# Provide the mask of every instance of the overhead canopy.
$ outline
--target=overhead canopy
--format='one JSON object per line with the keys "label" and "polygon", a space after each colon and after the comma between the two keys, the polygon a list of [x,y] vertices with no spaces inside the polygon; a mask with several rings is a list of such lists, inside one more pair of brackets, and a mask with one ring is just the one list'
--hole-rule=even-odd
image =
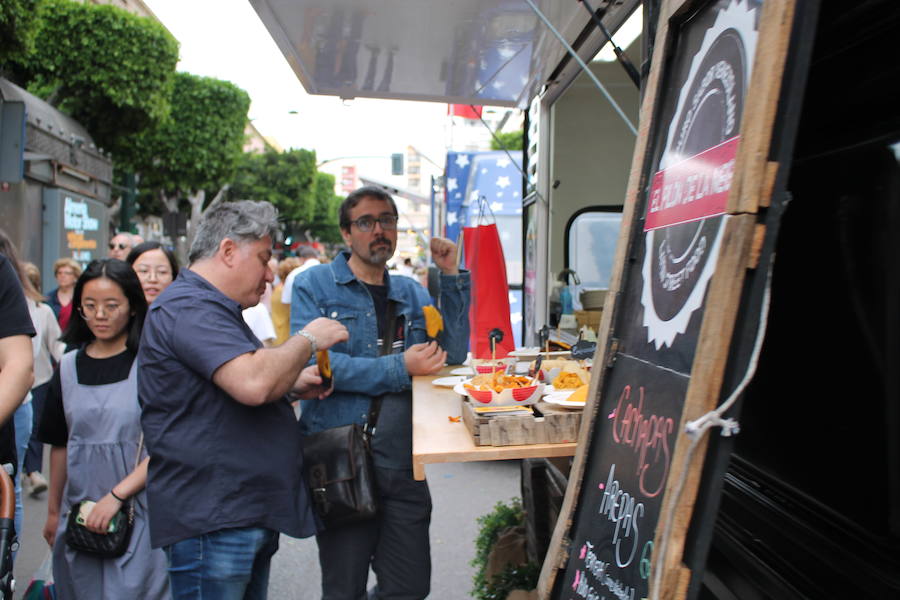
{"label": "overhead canopy", "polygon": [[398,196],[406,199],[410,201],[415,205],[426,205],[430,204],[430,198],[422,195],[412,190],[398,187],[370,177],[360,175],[360,181],[366,186],[374,186],[382,189],[393,196]]}
{"label": "overhead canopy", "polygon": [[[434,101],[465,104],[525,107],[566,53],[563,47],[524,0],[293,0],[249,0],[307,91],[312,94],[332,95],[344,98],[363,97]],[[534,0],[537,6],[570,43],[575,43],[587,25],[590,16],[578,1]],[[595,1],[595,9],[610,4],[605,22],[614,31],[638,2],[634,0]]]}

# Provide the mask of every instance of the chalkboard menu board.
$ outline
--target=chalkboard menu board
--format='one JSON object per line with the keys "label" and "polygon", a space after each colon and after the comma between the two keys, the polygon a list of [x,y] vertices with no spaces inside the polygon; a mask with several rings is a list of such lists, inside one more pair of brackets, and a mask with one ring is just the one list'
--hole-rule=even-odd
{"label": "chalkboard menu board", "polygon": [[681,416],[681,407],[689,380],[687,376],[667,369],[647,368],[646,362],[621,354],[607,381],[595,438],[601,441],[603,451],[590,456],[579,506],[581,512],[560,598],[600,598],[606,595],[627,598],[644,598],[654,536]]}
{"label": "chalkboard menu board", "polygon": [[[612,286],[615,296],[594,364],[608,367],[594,370],[589,408],[592,417],[584,423],[565,503],[541,576],[540,595],[563,599],[641,599],[647,597],[658,529],[674,472],[684,466],[684,423],[716,405],[745,272],[748,267],[757,223],[751,214],[771,188],[747,185],[769,146],[775,98],[751,102],[748,91],[761,55],[764,79],[781,80],[786,44],[756,52],[763,41],[760,24],[772,23],[770,35],[789,36],[790,19],[772,17],[772,6],[793,6],[788,0],[721,0],[702,3],[682,0],[663,3],[652,72],[647,85],[625,213],[628,238],[620,240],[617,270]],[[749,211],[737,196],[753,196]]]}

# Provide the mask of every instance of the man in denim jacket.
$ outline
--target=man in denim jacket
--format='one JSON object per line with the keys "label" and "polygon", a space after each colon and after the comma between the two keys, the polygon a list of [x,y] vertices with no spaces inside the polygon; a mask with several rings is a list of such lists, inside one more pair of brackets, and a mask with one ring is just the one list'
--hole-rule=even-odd
{"label": "man in denim jacket", "polygon": [[[424,598],[429,594],[431,565],[428,531],[432,504],[426,482],[414,481],[411,466],[411,376],[437,373],[446,363],[459,364],[465,359],[468,341],[469,274],[457,269],[457,246],[448,240],[433,237],[431,247],[435,264],[441,269],[439,306],[444,319],[444,331],[438,342],[428,341],[422,307],[432,303],[427,291],[417,282],[408,277],[390,277],[385,266],[396,248],[398,212],[391,196],[376,187],[363,187],[350,194],[340,207],[340,231],[351,252],[343,252],[330,264],[316,266],[298,275],[292,289],[291,332],[300,331],[305,324],[322,316],[340,321],[349,331],[349,340],[330,349],[334,391],[329,397],[303,401],[300,425],[303,435],[352,423],[365,424],[372,398],[381,396],[383,400],[372,443],[379,497],[379,514],[374,520],[319,532],[317,537],[323,584],[323,600],[358,600],[365,597],[370,563],[377,577],[377,585],[369,593],[369,598]],[[380,350],[381,341],[386,336],[388,305],[393,304],[396,316],[393,349],[383,356]]]}

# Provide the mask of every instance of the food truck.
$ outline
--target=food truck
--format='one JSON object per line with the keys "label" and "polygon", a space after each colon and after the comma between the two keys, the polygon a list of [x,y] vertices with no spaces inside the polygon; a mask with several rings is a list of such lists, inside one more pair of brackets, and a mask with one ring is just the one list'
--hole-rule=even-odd
{"label": "food truck", "polygon": [[[575,441],[445,450],[444,460],[528,459],[533,480],[522,488],[546,487],[530,509],[548,525],[535,538],[543,566],[537,590],[540,598],[807,598],[900,598],[900,372],[894,367],[900,358],[900,100],[897,93],[896,39],[900,39],[900,7],[892,0],[840,3],[812,0],[701,0],[561,2],[522,0],[357,4],[250,0],[306,88],[310,93],[514,106],[527,110],[527,142],[523,160],[523,279],[526,345],[551,318],[551,288],[565,267],[580,273],[583,287],[606,291],[587,399]],[[450,440],[416,403],[416,395],[429,393],[429,382],[415,381],[414,386],[414,458],[425,438]],[[620,63],[597,58],[608,41],[605,30],[623,47],[640,74],[638,87]],[[626,46],[625,23],[640,16],[639,36]]]}

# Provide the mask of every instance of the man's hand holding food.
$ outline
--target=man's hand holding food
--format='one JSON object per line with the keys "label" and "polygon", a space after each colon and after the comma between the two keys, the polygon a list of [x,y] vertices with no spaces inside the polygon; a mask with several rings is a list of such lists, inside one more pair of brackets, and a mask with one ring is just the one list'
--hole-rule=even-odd
{"label": "man's hand holding food", "polygon": [[[310,322],[302,329],[316,339],[316,350],[325,350],[338,343],[349,340],[349,334],[345,326],[338,321],[322,317]],[[291,395],[302,399],[323,398],[329,395],[333,391],[333,386],[325,389],[322,385],[322,379],[318,365],[310,365],[301,371],[291,391]]]}
{"label": "man's hand holding food", "polygon": [[404,353],[404,360],[406,368],[410,376],[423,375],[430,375],[438,373],[445,365],[447,358],[447,353],[440,347],[436,341],[431,342],[415,344],[409,347]]}

